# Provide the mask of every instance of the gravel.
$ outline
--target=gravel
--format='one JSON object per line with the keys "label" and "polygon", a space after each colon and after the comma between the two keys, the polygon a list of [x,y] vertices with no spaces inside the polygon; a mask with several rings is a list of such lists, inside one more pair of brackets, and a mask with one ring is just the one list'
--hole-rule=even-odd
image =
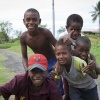
{"label": "gravel", "polygon": [[25,72],[22,62],[22,58],[17,55],[13,53],[11,53],[4,49],[0,49],[0,54],[1,54],[7,58],[4,62],[4,66],[11,69],[11,71],[15,72],[17,75],[17,73],[21,73]]}

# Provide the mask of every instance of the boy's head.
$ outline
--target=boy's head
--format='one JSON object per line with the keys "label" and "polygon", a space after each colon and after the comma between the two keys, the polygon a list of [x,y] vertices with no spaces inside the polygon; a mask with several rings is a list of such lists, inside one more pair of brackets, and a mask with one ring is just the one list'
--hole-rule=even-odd
{"label": "boy's head", "polygon": [[44,81],[46,77],[48,66],[48,62],[45,56],[41,54],[34,54],[31,56],[30,57],[28,61],[28,68],[29,76],[33,84],[33,86],[38,87],[40,87]]}
{"label": "boy's head", "polygon": [[81,30],[83,25],[83,20],[81,16],[77,14],[71,14],[67,19],[66,24],[66,28],[69,34],[72,30],[74,32],[71,34],[71,38],[75,40],[79,37],[78,36],[82,35],[81,34]]}
{"label": "boy's head", "polygon": [[81,36],[77,38],[76,42],[76,46],[74,52],[75,50],[75,56],[77,56],[82,59],[85,60],[86,60],[90,51],[91,46],[91,42],[90,42],[89,38],[88,38],[84,36]]}
{"label": "boy's head", "polygon": [[38,26],[41,22],[40,16],[39,12],[35,9],[33,8],[31,8],[25,11],[27,12],[24,13],[24,17],[23,21],[25,25],[29,32],[32,32],[37,30]]}
{"label": "boy's head", "polygon": [[55,49],[55,55],[58,62],[62,65],[69,64],[71,62],[71,58],[72,54],[71,47],[70,45],[66,45],[65,42],[64,44],[62,39],[60,39],[56,42]]}

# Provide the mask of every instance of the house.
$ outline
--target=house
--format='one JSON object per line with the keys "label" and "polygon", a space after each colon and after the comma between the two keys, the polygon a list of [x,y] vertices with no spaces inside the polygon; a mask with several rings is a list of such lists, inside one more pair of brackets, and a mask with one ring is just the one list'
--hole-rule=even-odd
{"label": "house", "polygon": [[91,35],[91,34],[95,35],[96,34],[100,34],[100,33],[99,29],[94,29],[96,30],[86,31],[82,31],[83,34],[87,34]]}

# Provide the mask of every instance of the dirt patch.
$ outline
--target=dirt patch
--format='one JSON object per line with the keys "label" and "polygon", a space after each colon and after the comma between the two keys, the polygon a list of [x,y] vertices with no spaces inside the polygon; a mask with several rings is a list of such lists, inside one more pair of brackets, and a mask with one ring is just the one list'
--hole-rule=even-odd
{"label": "dirt patch", "polygon": [[24,69],[22,62],[22,58],[17,55],[13,53],[11,53],[4,49],[0,49],[0,53],[7,58],[4,62],[4,66],[11,69],[11,71],[17,73],[15,74],[19,74],[25,72]]}

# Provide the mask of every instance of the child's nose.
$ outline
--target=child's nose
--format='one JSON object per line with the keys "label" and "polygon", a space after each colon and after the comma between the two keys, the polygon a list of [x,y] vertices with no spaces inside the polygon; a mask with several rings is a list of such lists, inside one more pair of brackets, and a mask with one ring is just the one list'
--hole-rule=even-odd
{"label": "child's nose", "polygon": [[87,56],[87,53],[85,51],[81,54],[84,56]]}
{"label": "child's nose", "polygon": [[29,23],[33,23],[33,22],[32,18],[29,22]]}

